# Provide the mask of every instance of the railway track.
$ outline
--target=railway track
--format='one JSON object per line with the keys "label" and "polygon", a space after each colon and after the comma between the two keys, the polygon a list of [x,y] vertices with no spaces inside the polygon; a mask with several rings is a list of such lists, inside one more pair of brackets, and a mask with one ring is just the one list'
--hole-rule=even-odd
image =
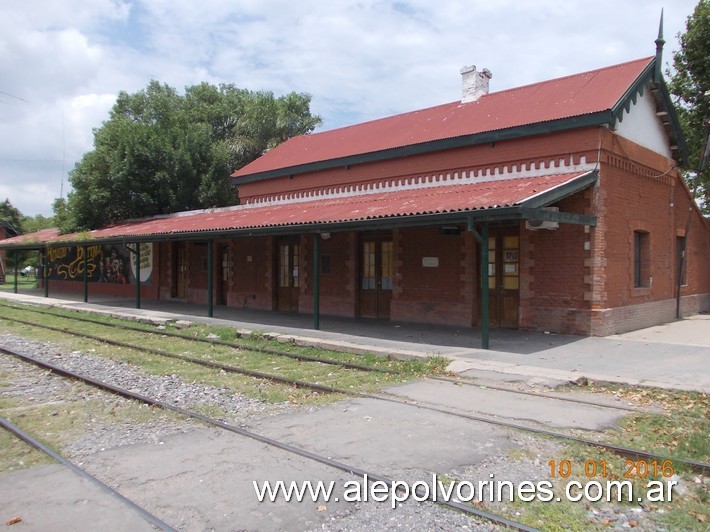
{"label": "railway track", "polygon": [[138,515],[154,527],[161,531],[172,532],[176,530],[144,508],[140,506],[83,469],[19,428],[8,420],[0,416],[0,427],[1,427],[30,446],[42,452],[72,471],[80,477],[90,482],[106,493],[120,502]]}
{"label": "railway track", "polygon": [[[15,321],[31,326],[43,328],[70,335],[88,338],[93,340],[176,359],[224,371],[238,373],[265,380],[326,393],[335,393],[357,398],[390,402],[472,421],[484,423],[503,428],[516,430],[605,450],[626,458],[663,461],[670,460],[676,464],[681,464],[691,470],[707,475],[710,471],[710,464],[697,461],[678,458],[610,444],[511,421],[506,421],[489,416],[456,411],[429,403],[414,401],[392,393],[368,393],[303,381],[263,372],[256,372],[236,366],[168,353],[158,350],[124,342],[118,342],[91,335],[9,317],[3,315],[0,319]],[[613,406],[591,402],[592,406],[606,408],[617,408]],[[571,400],[583,404],[590,404],[588,401]],[[559,399],[554,396],[547,396],[549,400]],[[623,406],[620,410],[627,410]]]}
{"label": "railway track", "polygon": [[345,368],[371,372],[376,372],[390,374],[398,374],[399,372],[395,370],[364,365],[321,357],[315,357],[291,352],[213,338],[201,338],[165,330],[155,331],[141,327],[114,323],[78,316],[68,316],[32,308],[15,306],[2,302],[0,305],[14,310],[31,312],[37,314],[50,316],[121,329],[124,330],[175,338],[213,345],[219,345],[241,350],[270,354],[303,361],[317,362],[323,364],[338,366]]}
{"label": "railway track", "polygon": [[[4,347],[0,347],[1,352],[65,378],[72,379],[121,397],[141,402],[148,405],[164,409],[221,429],[316,462],[337,470],[376,482],[382,482],[391,487],[395,481],[383,475],[341,462],[294,445],[218,420],[197,412],[161,401],[93,378],[89,376],[79,374],[42,360]],[[426,500],[453,510],[513,529],[528,532],[536,531],[537,529],[493,513],[478,509],[472,506],[455,501],[443,500],[430,496]],[[423,494],[417,490],[418,496],[424,500]]]}
{"label": "railway track", "polygon": [[[141,327],[109,322],[80,316],[68,316],[48,311],[25,307],[20,307],[1,302],[0,305],[19,311],[27,311],[32,313],[99,325],[130,331],[160,336],[165,336],[212,345],[218,345],[246,351],[254,351],[306,361],[317,362],[352,369],[377,372],[395,375],[401,374],[397,370],[369,366],[319,357],[313,357],[284,351],[217,339],[196,337],[170,331],[161,330],[157,331]],[[462,376],[452,377],[439,375],[427,376],[428,379],[452,383],[456,385],[472,386],[481,389],[490,389],[507,393],[568,402],[602,408],[632,412],[643,413],[642,409],[624,405],[613,405],[576,398],[572,398],[538,392],[532,392],[512,389],[501,386],[478,384]],[[314,390],[329,393],[345,393],[352,396],[353,391],[347,391],[325,386],[317,386]],[[214,365],[220,369],[237,372],[237,368],[231,368],[226,365]],[[97,338],[97,341],[103,341],[124,347],[134,347],[128,345]],[[294,380],[284,383],[299,386]],[[308,388],[310,383],[303,382],[300,386]],[[263,373],[263,378],[274,380]],[[21,322],[30,325],[38,325],[31,322]],[[68,332],[63,329],[55,329],[59,332]],[[255,374],[256,378],[262,378]]]}
{"label": "railway track", "polygon": [[[215,362],[203,359],[170,353],[163,350],[146,347],[67,329],[6,316],[0,318],[6,320],[93,340],[115,346],[132,349],[228,372],[241,374],[268,381],[281,383],[299,388],[309,389],[317,392],[341,394],[353,397],[376,399],[388,399],[397,402],[405,402],[404,400],[396,401],[397,395],[393,394],[374,394],[361,392],[294,379],[287,378],[273,374],[250,370],[230,364]],[[503,387],[493,387],[476,384],[449,377],[435,376],[427,376],[428,379],[449,382],[459,385],[464,384],[478,387],[482,389],[487,388],[514,394],[545,398],[551,400],[556,400],[615,410],[641,412],[641,410],[621,405],[611,405],[590,401],[508,389]],[[48,313],[32,310],[32,312],[48,315],[58,318],[122,329],[154,335],[161,335],[162,331],[158,332],[135,327],[70,316],[64,316],[53,313]],[[202,342],[203,339],[176,333],[175,337],[189,341]],[[233,344],[229,342],[220,342],[216,345],[223,345],[237,349],[246,349],[242,344]],[[370,368],[366,366],[347,364],[348,369]],[[272,354],[281,354],[276,350],[265,349],[261,352]],[[318,357],[308,357],[308,361],[320,362]],[[398,374],[395,370],[387,370],[387,373]],[[23,310],[17,307],[11,307],[17,310]],[[211,344],[216,342],[206,341]]]}

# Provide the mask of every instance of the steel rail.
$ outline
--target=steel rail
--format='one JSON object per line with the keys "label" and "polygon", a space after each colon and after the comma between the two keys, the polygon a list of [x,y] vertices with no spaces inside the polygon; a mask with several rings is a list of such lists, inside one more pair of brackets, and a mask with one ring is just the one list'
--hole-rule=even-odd
{"label": "steel rail", "polygon": [[[66,316],[50,312],[45,312],[38,309],[32,309],[1,303],[0,305],[20,311],[26,311],[61,318],[150,334],[168,336],[186,340],[226,346],[234,348],[261,352],[290,357],[301,360],[317,362],[342,366],[351,369],[361,369],[365,371],[374,371],[399,375],[402,373],[395,370],[378,368],[352,363],[341,363],[335,360],[281,352],[267,348],[253,348],[247,345],[217,339],[197,338],[169,331],[154,331],[123,324],[115,324],[77,316]],[[526,395],[610,409],[614,409],[632,412],[643,413],[640,409],[622,405],[609,405],[585,400],[554,396],[549,394],[529,392],[520,390],[514,390],[499,386],[491,385],[483,385],[445,376],[428,376],[427,379],[449,382],[459,385],[465,385],[496,390],[514,394]],[[344,391],[326,387],[317,390],[331,393],[345,393]],[[216,366],[227,371],[234,371],[230,366],[226,365]],[[693,419],[702,419],[690,416],[686,416]]]}
{"label": "steel rail", "polygon": [[[202,414],[133,392],[105,382],[70,371],[55,365],[1,346],[0,351],[64,377],[73,379],[125,398],[139,401],[154,406],[162,408],[251,439],[311,460],[341,471],[384,483],[391,487],[395,481],[381,475],[343,463],[307,450],[209,417]],[[431,495],[427,500],[467,514],[476,516],[520,531],[533,532],[538,530],[518,522],[453,501],[434,500]]]}
{"label": "steel rail", "polygon": [[270,381],[327,393],[343,393],[341,390],[325,385],[292,379],[258,371],[245,369],[240,367],[172,353],[158,349],[105,338],[90,334],[77,332],[53,326],[35,323],[17,318],[13,318],[5,316],[0,316],[0,320],[14,321],[22,324],[93,340],[113,346],[136,350],[203,366]]}
{"label": "steel rail", "polygon": [[46,325],[36,324],[22,320],[0,316],[0,319],[5,319],[80,337],[85,337],[110,344],[160,355],[231,372],[249,375],[263,379],[328,393],[342,394],[351,397],[378,400],[404,405],[470,420],[572,442],[607,450],[621,456],[632,457],[640,459],[670,460],[684,465],[693,470],[703,474],[710,474],[710,464],[702,462],[656,454],[645,451],[623,447],[557,432],[549,430],[483,416],[454,411],[416,401],[405,399],[396,394],[386,393],[377,394],[350,390],[277,376],[260,372],[255,372],[234,366],[166,353],[150,348],[104,339],[83,333],[73,332]]}
{"label": "steel rail", "polygon": [[[351,369],[401,375],[399,371],[386,368],[376,368],[365,365],[290,353],[268,348],[254,347],[244,344],[217,339],[202,338],[194,337],[170,331],[156,331],[128,325],[111,323],[78,316],[67,316],[51,312],[12,305],[2,301],[0,305],[19,311],[26,311],[44,315],[101,325],[155,335],[167,336],[186,340],[230,347],[235,349],[262,352],[307,361],[318,362],[340,366]],[[474,383],[461,378],[450,377],[438,375],[430,375],[427,379],[453,383],[457,385],[463,385],[500,391],[507,393],[516,394],[586,405],[603,408],[639,413],[645,413],[643,409],[622,405],[612,405],[585,400],[565,397],[544,393],[539,393],[512,389],[501,386]],[[684,418],[710,423],[710,421],[698,416],[684,416]],[[330,393],[346,393],[342,390],[329,389],[320,390]],[[226,367],[221,367],[227,371],[231,371]]]}
{"label": "steel rail", "polygon": [[[482,384],[471,382],[465,377],[450,377],[438,375],[429,375],[427,379],[453,383],[456,385],[462,385],[475,387],[483,389],[489,389],[523,395],[586,405],[603,408],[621,410],[636,413],[648,413],[647,411],[640,408],[624,405],[611,405],[582,399],[578,399],[550,394],[511,389],[501,386]],[[673,416],[704,423],[710,423],[710,419],[697,416],[678,414]]]}
{"label": "steel rail", "polygon": [[[26,311],[44,315],[139,332],[154,335],[167,336],[190,341],[230,347],[234,349],[266,353],[305,361],[316,362],[365,371],[401,375],[399,371],[386,368],[377,368],[360,364],[291,353],[278,350],[216,339],[194,337],[170,331],[155,331],[123,324],[116,324],[79,316],[68,316],[41,310],[15,306],[0,300],[0,305],[19,311]],[[580,404],[609,409],[619,410],[637,413],[645,413],[643,409],[622,405],[612,405],[585,400],[558,396],[550,394],[516,390],[494,385],[485,385],[466,381],[460,377],[456,378],[438,375],[427,376],[427,379],[453,383],[459,385],[464,385],[516,394]],[[326,386],[315,389],[328,393],[345,393],[349,395],[356,395],[356,393]],[[710,420],[695,416],[681,415],[681,417],[710,424]],[[311,387],[302,382],[299,386],[298,381],[286,382],[301,387]],[[220,366],[222,370],[236,372],[228,366]]]}
{"label": "steel rail", "polygon": [[643,410],[625,405],[610,405],[587,400],[556,396],[551,394],[543,393],[539,393],[521,390],[515,390],[500,386],[474,383],[452,377],[435,375],[427,377],[428,379],[452,383],[456,385],[463,385],[475,387],[483,389],[490,389],[498,391],[535,397],[568,402],[604,408],[628,411],[630,412],[643,413]]}
{"label": "steel rail", "polygon": [[[216,339],[198,338],[169,331],[154,331],[123,324],[117,324],[76,316],[69,316],[11,305],[1,302],[0,305],[20,311],[26,311],[61,318],[150,334],[168,336],[186,340],[230,347],[234,348],[267,353],[307,361],[318,362],[340,366],[350,369],[356,369],[400,375],[399,371],[383,368],[376,368],[359,364],[343,362],[331,359],[324,359],[274,350],[267,348],[253,347],[243,344]],[[460,378],[433,375],[426,378],[428,379],[475,387],[483,389],[490,389],[507,393],[516,394],[586,405],[602,408],[639,413],[645,413],[643,409],[622,405],[611,405],[588,400],[571,398],[542,393],[511,389],[500,386],[469,382]],[[325,386],[316,390],[328,393],[346,393],[353,396],[353,392]],[[685,418],[710,423],[710,421],[696,416],[682,416]],[[236,372],[233,368],[227,365],[217,366],[226,371]],[[304,387],[305,382],[297,385],[297,381],[292,381],[294,385]]]}
{"label": "steel rail", "polygon": [[152,525],[163,531],[175,531],[175,529],[145,509],[135,503],[120,493],[89,473],[28,434],[5,418],[0,417],[0,426],[31,446],[46,454],[84,479],[89,481],[97,486],[103,491],[115,498],[135,512],[142,518]]}
{"label": "steel rail", "polygon": [[230,347],[236,349],[258,352],[291,358],[304,361],[316,362],[320,363],[365,371],[393,374],[401,374],[398,371],[386,368],[378,368],[366,365],[332,359],[315,357],[296,353],[291,353],[269,348],[216,339],[193,337],[171,331],[155,331],[125,324],[116,324],[79,316],[67,316],[45,311],[15,306],[0,301],[0,305],[19,311],[25,311],[67,319],[79,321],[150,334],[173,337],[185,340],[205,343]]}

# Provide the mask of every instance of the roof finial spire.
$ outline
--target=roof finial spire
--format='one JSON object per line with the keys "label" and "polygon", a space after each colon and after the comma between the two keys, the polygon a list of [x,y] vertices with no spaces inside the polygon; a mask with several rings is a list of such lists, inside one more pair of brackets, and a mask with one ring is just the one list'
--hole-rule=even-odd
{"label": "roof finial spire", "polygon": [[659,30],[657,39],[655,40],[656,46],[656,56],[655,61],[654,82],[660,82],[662,75],[661,73],[662,69],[662,59],[663,47],[665,43],[663,36],[663,8],[662,8],[660,20],[659,25]]}

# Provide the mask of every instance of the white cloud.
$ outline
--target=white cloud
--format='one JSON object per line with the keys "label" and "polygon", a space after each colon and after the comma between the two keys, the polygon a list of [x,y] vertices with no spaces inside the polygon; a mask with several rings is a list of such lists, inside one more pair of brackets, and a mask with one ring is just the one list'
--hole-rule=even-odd
{"label": "white cloud", "polygon": [[[460,97],[459,67],[470,64],[493,71],[492,91],[652,55],[662,1],[640,0],[583,2],[571,0],[411,0],[407,1],[345,0],[339,2],[270,0],[66,0],[5,0],[0,23],[0,201],[6,197],[25,214],[51,214],[51,201],[59,195],[60,182],[81,155],[92,147],[92,129],[101,125],[120,90],[138,91],[153,78],[180,89],[202,81],[232,83],[248,89],[271,90],[278,94],[293,90],[313,94],[312,110],[321,114],[328,128],[447,102]],[[696,4],[695,0],[677,0],[665,11],[666,62],[677,45],[676,36]]]}

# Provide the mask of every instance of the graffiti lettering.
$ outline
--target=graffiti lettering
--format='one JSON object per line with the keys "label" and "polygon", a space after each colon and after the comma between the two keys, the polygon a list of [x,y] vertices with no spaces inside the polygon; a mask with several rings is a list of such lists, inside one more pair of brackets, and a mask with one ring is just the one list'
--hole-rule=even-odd
{"label": "graffiti lettering", "polygon": [[48,250],[48,257],[50,262],[53,262],[58,259],[67,257],[69,253],[69,247],[62,247],[50,248]]}
{"label": "graffiti lettering", "polygon": [[[57,266],[56,271],[58,275],[64,279],[75,279],[84,274],[84,265],[85,247],[76,247],[76,258],[68,264],[61,264]],[[96,260],[102,261],[103,254],[100,246],[92,246],[86,248],[86,254],[87,258],[86,265],[86,272],[88,277],[91,278],[96,268]]]}
{"label": "graffiti lettering", "polygon": [[[130,254],[121,246],[86,245],[50,249],[49,258],[49,279],[82,281],[85,274],[88,282],[127,284],[133,283],[133,278],[130,266]],[[152,265],[151,247],[149,243],[146,252],[147,264],[150,272]],[[150,283],[149,278],[140,281]]]}

